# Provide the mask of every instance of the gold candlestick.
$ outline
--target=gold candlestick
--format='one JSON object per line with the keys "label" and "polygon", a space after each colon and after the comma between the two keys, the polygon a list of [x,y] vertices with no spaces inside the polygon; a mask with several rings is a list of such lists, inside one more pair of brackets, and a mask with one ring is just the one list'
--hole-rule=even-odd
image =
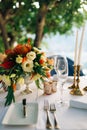
{"label": "gold candlestick", "polygon": [[71,90],[70,94],[75,95],[83,96],[81,95],[83,95],[83,91],[81,90],[80,89],[79,85],[80,81],[79,76],[80,78],[80,65],[77,65],[77,78],[76,83],[77,83],[74,89],[73,87],[73,90]]}
{"label": "gold candlestick", "polygon": [[76,85],[76,80],[77,70],[77,66],[76,65],[72,66],[74,67],[74,75],[73,73],[74,77],[73,81],[74,81],[72,85],[69,87],[67,88],[72,89],[74,89]]}
{"label": "gold candlestick", "polygon": [[85,91],[87,91],[87,86],[82,89]]}

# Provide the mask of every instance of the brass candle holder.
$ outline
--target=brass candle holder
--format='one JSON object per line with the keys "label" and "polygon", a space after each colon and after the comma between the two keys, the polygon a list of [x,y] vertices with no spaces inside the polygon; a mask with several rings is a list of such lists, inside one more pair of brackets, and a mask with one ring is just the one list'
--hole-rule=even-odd
{"label": "brass candle holder", "polygon": [[76,85],[76,80],[77,70],[77,66],[76,65],[72,66],[74,67],[74,72],[73,76],[74,74],[73,84],[69,87],[67,88],[71,89],[74,89]]}
{"label": "brass candle holder", "polygon": [[84,95],[83,91],[81,90],[80,89],[79,85],[80,81],[79,76],[80,78],[80,65],[77,65],[77,76],[75,88],[72,89],[70,93],[70,94],[75,95],[81,96]]}
{"label": "brass candle holder", "polygon": [[87,86],[82,89],[85,91],[87,91]]}

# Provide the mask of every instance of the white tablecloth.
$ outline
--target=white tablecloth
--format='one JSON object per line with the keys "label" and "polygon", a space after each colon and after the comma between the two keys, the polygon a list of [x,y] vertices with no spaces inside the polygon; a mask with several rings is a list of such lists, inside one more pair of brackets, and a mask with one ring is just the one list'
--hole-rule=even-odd
{"label": "white tablecloth", "polygon": [[[63,95],[63,99],[67,101],[67,104],[63,105],[65,106],[59,107],[60,106],[56,103],[58,102],[57,100],[59,96],[59,91],[56,91],[58,92],[51,94],[53,95],[43,95],[43,91],[42,90],[38,90],[38,96],[37,100],[38,101],[34,100],[36,95],[36,91],[37,91],[36,87],[34,87],[34,84],[31,84],[31,87],[33,91],[33,93],[26,95],[22,95],[20,92],[20,90],[15,93],[16,97],[16,102],[22,102],[22,99],[26,97],[28,103],[33,101],[38,102],[39,107],[38,120],[36,125],[32,126],[14,126],[2,125],[2,121],[4,117],[6,112],[7,112],[8,107],[4,107],[4,103],[6,94],[5,92],[0,92],[0,130],[46,130],[46,114],[43,108],[44,106],[44,100],[46,99],[50,102],[48,103],[53,103],[53,101],[56,105],[56,110],[57,108],[56,115],[57,119],[59,123],[60,129],[61,130],[87,130],[87,110],[81,109],[73,108],[69,106],[69,100],[72,99],[80,99],[85,98],[83,99],[87,101],[87,96],[86,92],[84,96],[74,96],[69,94],[70,90],[68,88],[72,83],[72,82],[68,80],[66,84],[64,86],[65,89]],[[86,86],[87,84],[87,78],[85,77],[81,77],[80,82],[80,87],[82,88]],[[50,119],[52,124],[52,126],[54,126],[53,121],[53,114],[49,112]],[[57,89],[59,90],[59,88]]]}

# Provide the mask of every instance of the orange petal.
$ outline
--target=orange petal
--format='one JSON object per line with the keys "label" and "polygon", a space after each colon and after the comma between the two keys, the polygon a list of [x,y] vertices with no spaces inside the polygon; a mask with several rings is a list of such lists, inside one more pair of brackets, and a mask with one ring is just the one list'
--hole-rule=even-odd
{"label": "orange petal", "polygon": [[13,91],[16,91],[16,84],[13,84],[12,87],[13,87]]}
{"label": "orange petal", "polygon": [[26,61],[27,59],[27,57],[24,57],[22,61],[22,63]]}

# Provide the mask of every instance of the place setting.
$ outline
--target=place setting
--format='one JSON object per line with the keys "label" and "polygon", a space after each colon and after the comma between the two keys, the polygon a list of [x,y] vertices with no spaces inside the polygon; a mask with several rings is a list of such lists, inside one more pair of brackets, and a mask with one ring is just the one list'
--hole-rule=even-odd
{"label": "place setting", "polygon": [[32,125],[37,123],[38,117],[38,104],[36,103],[30,103],[26,102],[26,99],[24,99],[23,98],[22,103],[15,103],[11,104],[6,113],[2,122],[3,125],[20,125],[18,126],[23,125]]}

